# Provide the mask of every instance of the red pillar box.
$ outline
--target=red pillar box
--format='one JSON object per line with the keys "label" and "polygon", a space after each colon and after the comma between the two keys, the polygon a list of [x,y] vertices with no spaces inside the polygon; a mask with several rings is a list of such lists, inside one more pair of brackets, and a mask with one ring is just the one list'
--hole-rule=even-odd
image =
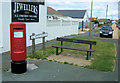
{"label": "red pillar box", "polygon": [[21,22],[13,22],[15,23],[11,23],[10,26],[10,37],[11,51],[11,61],[12,59],[11,64],[11,72],[13,73],[17,73],[18,74],[26,72],[27,68],[26,53],[26,24]]}

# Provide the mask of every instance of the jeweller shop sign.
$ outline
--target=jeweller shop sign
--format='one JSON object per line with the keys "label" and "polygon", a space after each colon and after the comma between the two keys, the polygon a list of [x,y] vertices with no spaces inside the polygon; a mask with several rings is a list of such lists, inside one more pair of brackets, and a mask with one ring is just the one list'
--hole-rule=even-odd
{"label": "jeweller shop sign", "polygon": [[12,22],[39,22],[39,3],[35,2],[12,2]]}

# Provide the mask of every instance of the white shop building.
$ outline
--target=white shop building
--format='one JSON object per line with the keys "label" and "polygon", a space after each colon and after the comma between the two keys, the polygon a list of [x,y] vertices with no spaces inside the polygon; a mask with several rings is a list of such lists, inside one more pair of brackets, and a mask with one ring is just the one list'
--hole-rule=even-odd
{"label": "white shop building", "polygon": [[[16,0],[14,0],[15,2],[11,2],[11,0],[8,0],[7,2],[2,2],[0,3],[0,10],[1,12],[0,12],[0,53],[7,52],[10,51],[10,23],[12,23],[12,22],[23,22],[26,23],[26,37],[27,37],[27,42],[26,43],[27,43],[27,46],[31,46],[32,45],[32,41],[30,40],[30,35],[32,35],[32,33],[36,33],[36,34],[39,34],[43,32],[47,32],[48,33],[48,38],[45,39],[50,40],[53,39],[59,36],[60,37],[60,36],[70,35],[70,34],[77,34],[78,33],[78,27],[77,26],[79,25],[76,23],[76,24],[67,25],[67,26],[60,25],[60,26],[59,25],[56,26],[56,25],[53,24],[53,23],[50,24],[51,23],[47,24],[47,7],[46,4],[44,0],[28,0],[29,2],[27,2],[27,0],[26,0],[26,2],[20,2],[20,1],[22,1],[22,0],[17,0],[17,1]],[[42,40],[39,39],[37,40],[36,40],[36,44],[38,44],[42,42]],[[23,1],[25,1],[25,0],[23,0]],[[48,27],[47,25],[49,25]],[[35,1],[33,2],[33,1]],[[58,31],[58,30],[60,30]],[[56,32],[58,32],[56,33]],[[18,1],[19,1],[19,2]],[[31,2],[32,1],[32,2]],[[52,22],[52,21],[51,22]],[[57,21],[56,21],[57,22]],[[70,22],[71,23],[71,22]],[[59,29],[58,29],[59,28]],[[64,30],[63,29],[64,29]],[[57,30],[57,31],[56,31]],[[60,32],[59,32],[60,31]]]}

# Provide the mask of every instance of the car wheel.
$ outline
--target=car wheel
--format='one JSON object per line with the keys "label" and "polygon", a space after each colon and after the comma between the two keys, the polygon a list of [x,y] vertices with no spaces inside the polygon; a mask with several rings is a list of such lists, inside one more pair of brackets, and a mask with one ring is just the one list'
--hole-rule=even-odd
{"label": "car wheel", "polygon": [[102,37],[102,35],[99,36]]}
{"label": "car wheel", "polygon": [[113,36],[110,36],[110,38],[113,38]]}

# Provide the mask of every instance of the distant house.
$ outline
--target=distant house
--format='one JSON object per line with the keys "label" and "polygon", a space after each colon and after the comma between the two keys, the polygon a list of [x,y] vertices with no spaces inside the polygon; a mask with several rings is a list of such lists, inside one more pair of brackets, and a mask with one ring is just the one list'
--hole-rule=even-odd
{"label": "distant house", "polygon": [[59,19],[60,15],[61,16],[63,15],[51,7],[47,7],[47,19],[50,20],[55,20]]}
{"label": "distant house", "polygon": [[51,7],[47,7],[47,20],[71,20],[72,18],[68,16],[65,16]]}
{"label": "distant house", "polygon": [[72,18],[77,21],[82,22],[82,21],[87,22],[89,22],[89,17],[87,11],[88,10],[58,10],[58,12],[59,12],[65,16],[68,16]]}
{"label": "distant house", "polygon": [[98,19],[98,17],[92,17],[91,19],[91,17],[88,19],[93,21]]}
{"label": "distant house", "polygon": [[98,19],[99,24],[105,24],[107,22],[105,21],[110,22],[110,19],[100,18],[102,19]]}

